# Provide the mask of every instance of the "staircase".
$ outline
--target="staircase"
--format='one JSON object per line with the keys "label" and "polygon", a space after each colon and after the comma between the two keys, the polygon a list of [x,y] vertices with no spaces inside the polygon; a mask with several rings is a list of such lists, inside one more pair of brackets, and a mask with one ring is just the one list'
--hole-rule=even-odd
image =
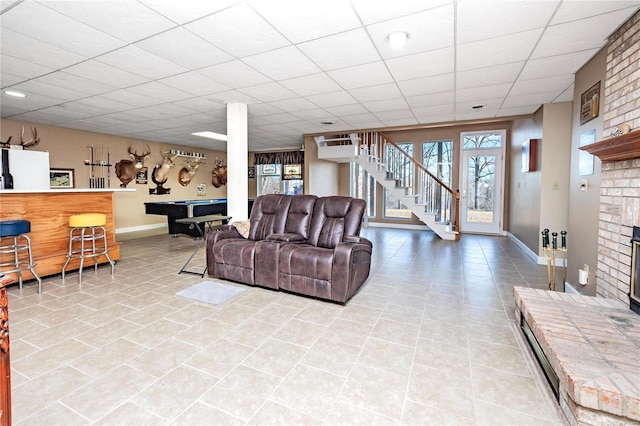
{"label": "staircase", "polygon": [[457,229],[459,205],[459,193],[452,190],[381,132],[366,132],[343,135],[336,135],[330,138],[319,136],[315,137],[318,148],[318,158],[329,161],[342,162],[355,161],[384,187],[396,196],[419,219],[444,240],[459,240],[459,233]]}

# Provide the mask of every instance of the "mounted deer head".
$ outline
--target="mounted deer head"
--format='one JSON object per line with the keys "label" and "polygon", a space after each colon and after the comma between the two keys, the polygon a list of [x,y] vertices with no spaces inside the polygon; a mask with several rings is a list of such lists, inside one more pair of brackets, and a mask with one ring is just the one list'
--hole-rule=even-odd
{"label": "mounted deer head", "polygon": [[121,187],[125,187],[136,178],[138,172],[144,165],[144,161],[149,158],[150,150],[149,146],[147,144],[146,150],[142,154],[138,154],[137,151],[132,152],[132,145],[128,149],[129,156],[134,160],[124,159],[115,164],[116,175],[121,182]]}
{"label": "mounted deer head", "polygon": [[26,141],[24,139],[24,126],[23,124],[22,128],[20,145],[24,148],[26,148],[34,146],[39,143],[40,139],[38,135],[37,136],[37,131],[35,127],[32,127],[32,132],[33,136],[30,140]]}
{"label": "mounted deer head", "polygon": [[216,188],[226,185],[227,181],[227,166],[224,160],[219,160],[221,159],[216,158],[215,163],[215,167],[212,172],[212,185]]}
{"label": "mounted deer head", "polygon": [[145,166],[144,165],[144,161],[148,159],[151,152],[151,151],[148,144],[145,151],[144,151],[140,154],[138,154],[136,150],[132,152],[132,147],[131,145],[128,149],[129,156],[133,159],[135,164],[134,165],[136,169],[140,169]]}
{"label": "mounted deer head", "polygon": [[168,174],[171,168],[175,165],[173,160],[177,157],[177,154],[173,154],[169,151],[163,149],[161,153],[163,158],[162,163],[155,166],[152,176],[152,180],[157,184],[160,184],[166,182]]}
{"label": "mounted deer head", "polygon": [[179,171],[178,176],[178,181],[182,186],[186,186],[190,183],[198,168],[203,163],[202,158],[196,158],[193,160],[187,160],[185,166]]}

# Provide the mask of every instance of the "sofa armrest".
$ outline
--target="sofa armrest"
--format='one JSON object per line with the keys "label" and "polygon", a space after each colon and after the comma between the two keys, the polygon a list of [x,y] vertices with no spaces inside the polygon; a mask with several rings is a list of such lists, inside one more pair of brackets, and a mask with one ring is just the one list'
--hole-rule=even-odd
{"label": "sofa armrest", "polygon": [[372,246],[369,241],[363,238],[364,242],[360,243],[350,242],[339,243],[335,248],[333,261],[331,286],[332,296],[332,300],[344,303],[354,294],[364,282],[369,275],[372,250]]}
{"label": "sofa armrest", "polygon": [[351,243],[364,244],[370,247],[372,247],[372,243],[368,239],[358,236],[345,236],[343,242],[346,243]]}
{"label": "sofa armrest", "polygon": [[293,243],[298,242],[305,242],[306,240],[302,235],[295,233],[275,233],[267,236],[266,241],[281,242],[289,242]]}
{"label": "sofa armrest", "polygon": [[207,247],[212,247],[218,240],[234,238],[244,239],[241,234],[237,231],[235,227],[230,225],[222,225],[216,230],[207,234]]}

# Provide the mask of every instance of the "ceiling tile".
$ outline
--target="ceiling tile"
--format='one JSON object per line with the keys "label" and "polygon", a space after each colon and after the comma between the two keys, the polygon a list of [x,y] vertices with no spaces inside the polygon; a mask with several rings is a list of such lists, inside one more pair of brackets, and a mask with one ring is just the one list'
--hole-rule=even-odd
{"label": "ceiling tile", "polygon": [[518,95],[520,96],[511,95],[507,97],[501,107],[502,108],[509,108],[527,106],[536,105],[540,106],[546,103],[550,103],[557,96],[557,92],[541,92],[531,95]]}
{"label": "ceiling tile", "polygon": [[[605,45],[607,39],[611,32],[611,28],[624,19],[629,14],[629,10],[623,10],[565,23],[552,26],[546,29],[543,36],[532,54],[532,58],[537,58],[558,55],[583,50],[599,48]],[[571,37],[571,34],[581,34],[581,37]],[[585,27],[590,30],[584,31]]]}
{"label": "ceiling tile", "polygon": [[188,24],[183,27],[229,54],[239,58],[267,51],[289,45],[289,41],[246,4],[240,4]]}
{"label": "ceiling tile", "polygon": [[338,117],[348,115],[362,114],[365,113],[370,112],[366,107],[359,103],[347,105],[332,107],[328,107],[324,109],[332,115],[333,115]]}
{"label": "ceiling tile", "polygon": [[152,82],[144,83],[140,85],[134,86],[127,89],[128,91],[164,102],[172,102],[190,98],[194,95],[187,92],[156,81]]}
{"label": "ceiling tile", "polygon": [[527,61],[519,77],[525,80],[567,74],[574,74],[590,59],[598,52],[598,49],[591,49],[573,53],[569,53],[557,56],[534,59]]}
{"label": "ceiling tile", "polygon": [[338,91],[324,94],[306,96],[307,99],[316,105],[323,108],[328,107],[338,106],[351,104],[356,102],[355,98],[345,91]]}
{"label": "ceiling tile", "polygon": [[[15,7],[2,15],[2,26],[5,28],[63,49],[87,57],[93,57],[120,47],[127,43],[96,29],[54,11],[38,3],[32,1],[25,2],[19,7]],[[39,31],[40,28],[47,28],[47,31]],[[92,40],[88,44],[87,40]]]}
{"label": "ceiling tile", "polygon": [[417,120],[411,116],[405,116],[405,118],[398,118],[396,119],[392,118],[388,118],[378,117],[384,124],[384,125],[388,127],[399,126],[405,126],[419,124],[418,120]]}
{"label": "ceiling tile", "polygon": [[365,114],[361,114],[345,116],[341,117],[345,122],[352,125],[355,129],[362,128],[373,128],[382,127],[385,125],[372,114],[367,113]]}
{"label": "ceiling tile", "polygon": [[274,114],[262,117],[261,118],[267,122],[270,123],[289,123],[299,121],[300,119],[294,115],[289,113],[281,113],[279,114]]}
{"label": "ceiling tile", "polygon": [[[0,54],[0,69],[3,77],[7,74],[12,74],[20,77],[20,81],[37,77],[54,71],[54,68],[47,67],[15,57],[4,54]],[[3,78],[0,83],[3,87],[7,85]]]}
{"label": "ceiling tile", "polygon": [[55,69],[64,68],[83,61],[87,58],[80,55],[44,42],[20,34],[0,26],[0,40],[2,40],[1,46],[3,55],[11,56],[17,58],[45,67]]}
{"label": "ceiling tile", "polygon": [[361,102],[369,102],[400,98],[402,95],[395,83],[389,83],[387,84],[354,89],[350,90],[351,95]]}
{"label": "ceiling tile", "polygon": [[193,71],[185,73],[171,76],[157,81],[161,83],[191,94],[194,95],[204,95],[222,92],[230,89],[225,85],[206,77],[198,72]]}
{"label": "ceiling tile", "polygon": [[351,2],[363,23],[368,24],[384,21],[408,15],[425,10],[435,8],[440,6],[452,4],[453,0],[404,0],[397,2],[386,2],[366,0],[352,0]]}
{"label": "ceiling tile", "polygon": [[[639,4],[638,0],[620,1],[613,0],[601,1],[593,1],[584,0],[580,1],[563,1],[550,23],[552,25],[574,21],[598,15],[609,13],[615,10],[625,9],[626,11],[626,16],[631,16],[638,8]],[[623,18],[625,15],[623,12]]]}
{"label": "ceiling tile", "polygon": [[412,109],[423,107],[427,107],[450,104],[453,104],[454,100],[454,91],[446,91],[448,92],[432,93],[433,94],[415,96],[407,97],[406,100],[409,105]]}
{"label": "ceiling tile", "polygon": [[177,23],[183,24],[214,13],[240,2],[239,0],[194,1],[180,2],[173,0],[138,0],[149,8]]}
{"label": "ceiling tile", "polygon": [[269,83],[247,87],[239,90],[244,93],[245,93],[254,98],[264,102],[269,102],[298,97],[297,95],[280,84],[275,82],[271,82]]}
{"label": "ceiling tile", "polygon": [[378,61],[372,63],[361,65],[330,71],[329,74],[333,79],[345,89],[350,89],[371,86],[393,82],[391,75],[382,61]]}
{"label": "ceiling tile", "polygon": [[280,81],[281,84],[300,96],[309,96],[319,94],[340,91],[340,86],[325,73],[314,74]]}
{"label": "ceiling tile", "polygon": [[299,44],[298,48],[320,68],[324,70],[330,70],[362,64],[380,60],[380,56],[365,30],[361,28]]}
{"label": "ceiling tile", "polygon": [[482,7],[478,7],[478,1],[464,0],[457,3],[457,42],[462,44],[516,33],[545,27],[561,2],[556,0],[518,1],[505,1],[483,0]]}
{"label": "ceiling tile", "polygon": [[243,58],[243,61],[254,68],[259,69],[266,75],[274,80],[282,80],[316,73],[321,70],[294,46],[286,47],[255,55]]}
{"label": "ceiling tile", "polygon": [[556,102],[572,102],[574,97],[574,84],[572,84],[563,92],[557,97],[553,100],[554,104]]}
{"label": "ceiling tile", "polygon": [[47,90],[51,88],[66,89],[88,95],[96,95],[117,89],[117,87],[101,82],[78,76],[62,71],[54,73],[48,74],[37,78],[31,81],[42,83],[47,89]]}
{"label": "ceiling tile", "polygon": [[[453,3],[422,12],[372,25],[366,27],[373,41],[383,58],[391,58],[421,52],[440,49],[453,46],[454,42],[454,33],[453,29],[454,11]],[[399,31],[410,33],[410,38],[404,46],[400,48],[392,47],[385,38],[390,34]],[[425,22],[430,23],[425,26]]]}
{"label": "ceiling tile", "polygon": [[363,101],[363,105],[371,112],[375,113],[387,111],[398,110],[405,110],[409,108],[404,98],[399,98],[397,99],[390,99],[382,101],[364,102]]}
{"label": "ceiling tile", "polygon": [[189,68],[200,68],[228,61],[234,58],[201,38],[182,28],[176,28],[136,43],[136,46],[160,57]]}
{"label": "ceiling tile", "polygon": [[562,93],[568,87],[572,85],[574,81],[574,77],[571,73],[570,75],[565,75],[528,80],[518,79],[513,85],[513,87],[510,92],[510,95],[516,96],[523,95],[533,95],[543,91],[556,91],[556,93]]}
{"label": "ceiling tile", "polygon": [[310,109],[302,111],[294,111],[292,114],[300,118],[314,122],[318,121],[318,124],[322,119],[327,118],[332,118],[330,113],[324,109],[314,108],[316,109]]}
{"label": "ceiling tile", "polygon": [[446,48],[389,59],[385,61],[395,80],[399,81],[450,73],[454,71],[454,48]]}
{"label": "ceiling tile", "polygon": [[449,121],[453,121],[454,117],[454,108],[453,104],[444,104],[446,105],[427,106],[412,108],[413,113],[419,122],[423,123],[442,122]]}
{"label": "ceiling tile", "polygon": [[151,79],[158,79],[185,72],[189,70],[184,67],[157,56],[151,53],[132,45],[130,45],[121,49],[108,53],[97,58],[98,61],[130,72]]}
{"label": "ceiling tile", "polygon": [[65,72],[80,77],[96,81],[118,88],[126,87],[150,81],[146,78],[126,71],[94,60],[89,60],[73,66],[65,68]]}
{"label": "ceiling tile", "polygon": [[497,85],[484,86],[466,89],[456,90],[456,102],[464,102],[470,105],[480,103],[485,103],[484,99],[500,98],[504,98],[512,87],[512,83],[505,83]]}
{"label": "ceiling tile", "polygon": [[85,24],[129,43],[161,32],[175,26],[173,22],[138,2],[126,2],[126,13],[123,13],[123,4],[117,1],[99,0],[94,0],[89,2],[81,1],[52,1],[42,2],[46,6]]}
{"label": "ceiling tile", "polygon": [[60,104],[66,100],[73,100],[85,98],[90,95],[63,87],[50,85],[46,82],[39,81],[39,79],[31,80],[17,84],[13,88],[28,95],[29,98],[34,95],[38,95],[56,99],[57,99]]}
{"label": "ceiling tile", "polygon": [[260,101],[248,95],[237,90],[227,90],[229,91],[219,92],[214,94],[208,95],[203,96],[208,99],[223,103],[233,103],[237,102],[242,103],[249,105],[253,104],[260,103]]}
{"label": "ceiling tile", "polygon": [[263,104],[259,104],[251,105],[248,109],[248,114],[251,118],[251,116],[262,116],[266,115],[282,113],[282,110],[271,105],[262,103]]}
{"label": "ceiling tile", "polygon": [[307,109],[316,109],[317,106],[305,99],[301,97],[296,98],[271,102],[271,106],[272,105],[285,111],[301,111]]}
{"label": "ceiling tile", "polygon": [[454,73],[449,73],[440,75],[401,81],[397,83],[397,84],[404,96],[408,97],[446,91],[452,91],[454,88]]}
{"label": "ceiling tile", "polygon": [[512,82],[518,77],[525,63],[526,62],[514,62],[511,63],[474,69],[465,71],[461,71],[456,74],[456,88],[461,89],[472,88],[478,86],[485,86],[503,83]]}
{"label": "ceiling tile", "polygon": [[541,106],[539,105],[526,105],[528,106],[523,106],[507,108],[501,108],[495,115],[501,117],[512,116],[532,114]]}
{"label": "ceiling tile", "polygon": [[494,38],[481,41],[463,44],[459,45],[456,53],[457,69],[461,71],[498,65],[525,60],[530,56],[543,31],[542,29],[536,29],[506,36]]}
{"label": "ceiling tile", "polygon": [[248,2],[257,12],[274,26],[281,33],[293,43],[298,43],[352,29],[360,26],[360,22],[348,1],[340,0],[325,0],[321,2],[309,2],[285,0],[255,0]]}
{"label": "ceiling tile", "polygon": [[197,70],[197,72],[205,76],[230,87],[240,88],[247,87],[269,82],[271,81],[268,77],[239,60],[236,60]]}

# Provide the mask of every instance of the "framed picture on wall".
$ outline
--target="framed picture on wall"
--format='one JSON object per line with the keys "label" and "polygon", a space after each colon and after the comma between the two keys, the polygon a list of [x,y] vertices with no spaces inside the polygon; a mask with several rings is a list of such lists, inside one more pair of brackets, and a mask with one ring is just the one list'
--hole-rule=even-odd
{"label": "framed picture on wall", "polygon": [[61,188],[75,188],[74,173],[74,169],[66,169],[58,168],[56,169],[50,169],[50,188],[54,189]]}
{"label": "framed picture on wall", "polygon": [[148,168],[146,167],[142,167],[138,172],[136,176],[136,184],[147,184],[148,182]]}
{"label": "framed picture on wall", "polygon": [[580,116],[580,124],[582,125],[599,116],[599,111],[600,81],[599,81],[581,95]]}
{"label": "framed picture on wall", "polygon": [[293,165],[285,165],[284,168],[284,174],[283,179],[286,180],[298,180],[302,179],[302,168],[300,164],[297,164]]}
{"label": "framed picture on wall", "polygon": [[[586,151],[579,150],[579,176],[592,175],[594,172],[594,156]],[[595,129],[588,132],[581,134],[579,146],[582,147],[591,144],[595,142]]]}

